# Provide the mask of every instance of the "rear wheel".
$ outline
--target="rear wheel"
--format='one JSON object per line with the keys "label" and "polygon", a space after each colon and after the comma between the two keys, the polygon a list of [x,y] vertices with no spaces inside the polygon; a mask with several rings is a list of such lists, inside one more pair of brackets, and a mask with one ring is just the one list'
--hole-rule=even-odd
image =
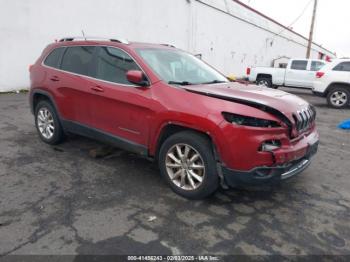
{"label": "rear wheel", "polygon": [[216,191],[219,185],[219,180],[216,169],[216,164],[210,140],[204,136],[191,131],[183,131],[168,138],[163,144],[159,152],[159,167],[162,175],[174,192],[186,198],[193,199],[202,199],[209,196]]}
{"label": "rear wheel", "polygon": [[64,133],[55,110],[51,103],[45,100],[39,102],[36,107],[35,112],[35,122],[37,130],[42,141],[46,143],[54,145],[59,143],[63,141],[64,137]]}
{"label": "rear wheel", "polygon": [[334,108],[338,108],[339,109],[347,107],[349,105],[350,97],[350,91],[345,88],[341,87],[335,87],[328,93],[327,98],[328,105],[329,105]]}
{"label": "rear wheel", "polygon": [[273,85],[272,86],[272,82],[271,78],[263,77],[261,77],[257,79],[257,84],[258,86],[262,86],[271,88]]}

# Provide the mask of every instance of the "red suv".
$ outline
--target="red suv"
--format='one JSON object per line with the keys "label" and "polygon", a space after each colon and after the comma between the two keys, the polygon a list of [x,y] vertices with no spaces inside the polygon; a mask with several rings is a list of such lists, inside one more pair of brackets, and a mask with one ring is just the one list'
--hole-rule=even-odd
{"label": "red suv", "polygon": [[66,133],[73,133],[89,137],[140,154],[158,161],[161,174],[175,192],[185,197],[195,199],[203,198],[213,193],[220,185],[257,184],[285,180],[303,171],[310,163],[310,159],[317,151],[319,137],[315,125],[315,108],[299,97],[281,91],[268,89],[252,85],[230,82],[220,73],[193,55],[170,46],[131,42],[115,39],[89,39],[65,38],[46,47],[39,59],[30,68],[31,87],[30,94],[30,105],[35,117],[35,122],[40,138],[48,144],[56,144],[63,141]]}

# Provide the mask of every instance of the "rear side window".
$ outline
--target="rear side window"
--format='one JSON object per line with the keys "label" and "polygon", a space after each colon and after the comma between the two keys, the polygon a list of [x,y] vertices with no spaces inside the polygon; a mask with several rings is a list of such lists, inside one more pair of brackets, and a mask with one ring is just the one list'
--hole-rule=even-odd
{"label": "rear side window", "polygon": [[350,62],[343,62],[339,64],[335,67],[334,67],[333,71],[343,71],[350,72]]}
{"label": "rear side window", "polygon": [[61,69],[67,71],[83,75],[91,75],[91,67],[93,56],[93,55],[95,48],[94,46],[75,46],[73,47],[68,47],[64,55],[62,60]]}
{"label": "rear side window", "polygon": [[308,62],[304,60],[294,60],[293,62],[292,60],[291,69],[298,70],[306,70],[307,66],[307,64]]}
{"label": "rear side window", "polygon": [[46,58],[44,62],[44,64],[51,67],[58,68],[59,66],[60,59],[65,48],[61,47],[53,50]]}
{"label": "rear side window", "polygon": [[119,49],[111,47],[98,47],[96,68],[95,77],[102,80],[123,84],[132,85],[127,79],[126,76],[127,71],[132,70],[141,70],[139,67],[129,55],[123,51]]}
{"label": "rear side window", "polygon": [[325,64],[325,63],[318,61],[312,61],[311,66],[311,71],[317,71],[321,69]]}

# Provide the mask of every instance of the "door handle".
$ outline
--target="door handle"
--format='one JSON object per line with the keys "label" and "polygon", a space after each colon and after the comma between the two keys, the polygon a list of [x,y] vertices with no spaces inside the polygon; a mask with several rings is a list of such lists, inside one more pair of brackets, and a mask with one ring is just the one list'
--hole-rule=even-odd
{"label": "door handle", "polygon": [[54,76],[50,78],[50,80],[55,82],[60,81],[59,77],[58,76]]}
{"label": "door handle", "polygon": [[104,92],[104,89],[102,87],[98,86],[95,86],[91,87],[92,90],[98,92]]}

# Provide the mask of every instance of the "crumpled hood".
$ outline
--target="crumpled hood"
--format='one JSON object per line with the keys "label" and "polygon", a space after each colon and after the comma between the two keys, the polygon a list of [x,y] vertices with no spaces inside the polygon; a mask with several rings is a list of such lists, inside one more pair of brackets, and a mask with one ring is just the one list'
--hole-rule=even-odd
{"label": "crumpled hood", "polygon": [[262,87],[254,85],[248,85],[235,82],[230,83],[207,85],[186,86],[186,90],[194,93],[201,94],[221,99],[244,104],[256,107],[275,109],[272,111],[278,111],[288,118],[292,123],[292,114],[303,109],[309,105],[306,101],[296,96],[286,92],[269,88]]}

